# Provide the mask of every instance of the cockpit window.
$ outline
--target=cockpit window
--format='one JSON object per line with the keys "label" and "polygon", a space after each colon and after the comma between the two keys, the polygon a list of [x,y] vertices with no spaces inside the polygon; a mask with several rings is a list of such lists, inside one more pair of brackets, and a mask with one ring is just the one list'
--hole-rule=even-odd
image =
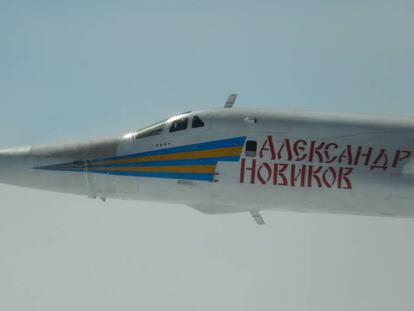
{"label": "cockpit window", "polygon": [[245,155],[248,157],[255,157],[257,152],[257,142],[252,140],[250,140],[246,142]]}
{"label": "cockpit window", "polygon": [[189,118],[182,118],[177,120],[172,123],[169,131],[172,132],[178,132],[176,131],[186,130],[188,126],[189,120]]}
{"label": "cockpit window", "polygon": [[204,127],[205,123],[199,118],[201,117],[195,116],[194,116],[192,120],[192,128],[197,128]]}
{"label": "cockpit window", "polygon": [[146,128],[141,130],[135,135],[135,139],[139,139],[147,137],[155,136],[161,134],[164,128],[165,123],[163,122],[162,122]]}

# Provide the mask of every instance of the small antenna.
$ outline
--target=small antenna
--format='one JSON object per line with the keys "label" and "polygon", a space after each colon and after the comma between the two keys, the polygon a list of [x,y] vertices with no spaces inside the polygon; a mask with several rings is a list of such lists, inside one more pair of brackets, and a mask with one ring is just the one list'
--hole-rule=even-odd
{"label": "small antenna", "polygon": [[231,94],[228,98],[224,106],[224,108],[232,108],[235,103],[235,102],[237,98],[238,94]]}

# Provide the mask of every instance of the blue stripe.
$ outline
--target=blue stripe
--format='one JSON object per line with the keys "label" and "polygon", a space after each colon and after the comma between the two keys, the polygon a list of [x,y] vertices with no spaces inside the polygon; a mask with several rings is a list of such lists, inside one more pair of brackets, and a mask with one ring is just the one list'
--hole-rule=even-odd
{"label": "blue stripe", "polygon": [[101,159],[97,159],[90,161],[100,161],[119,160],[123,160],[131,158],[138,158],[142,157],[160,155],[178,153],[182,152],[199,151],[221,148],[243,146],[246,138],[245,136],[243,137],[239,137],[230,139],[213,141],[211,142],[201,143],[189,145],[158,150],[132,154],[127,155]]}
{"label": "blue stripe", "polygon": [[[180,179],[206,181],[214,181],[214,174],[198,173],[181,173],[159,172],[108,171],[104,168],[128,167],[169,166],[211,165],[216,165],[218,161],[229,162],[238,162],[241,156],[229,156],[208,158],[190,159],[170,160],[154,161],[131,163],[116,163],[100,165],[99,161],[124,160],[134,158],[141,158],[151,156],[164,155],[184,152],[201,151],[231,147],[243,146],[246,139],[246,136],[229,139],[219,140],[165,149],[132,154],[101,159],[90,160],[87,162],[98,162],[93,165],[88,165],[88,171],[93,173],[126,176],[163,178],[172,179]],[[35,169],[52,170],[71,172],[82,172],[86,171],[85,161],[77,161],[68,163],[35,168]]]}
{"label": "blue stripe", "polygon": [[[131,172],[115,171],[97,170],[93,170],[89,172],[91,172],[99,174],[103,174],[123,176],[140,177],[148,177],[168,179],[178,179],[189,180],[208,181],[212,182],[215,174],[195,173],[180,173],[158,172]],[[75,170],[64,170],[70,172],[80,172]]]}
{"label": "blue stripe", "polygon": [[[169,160],[155,161],[142,162],[122,163],[105,164],[101,165],[98,164],[94,165],[88,165],[88,169],[92,169],[98,167],[133,167],[165,166],[180,166],[203,165],[216,165],[218,161],[225,162],[238,162],[241,158],[237,156],[229,156],[227,157],[204,158],[196,159]],[[61,169],[68,168],[66,169],[81,168],[85,168],[85,165],[80,166],[76,165],[71,166],[59,166],[47,167],[50,168]]]}
{"label": "blue stripe", "polygon": [[77,168],[71,167],[66,168],[64,167],[42,167],[38,168],[34,168],[34,169],[43,170],[62,171],[68,171],[77,172],[81,172],[85,171],[85,168],[83,167],[75,167]]}

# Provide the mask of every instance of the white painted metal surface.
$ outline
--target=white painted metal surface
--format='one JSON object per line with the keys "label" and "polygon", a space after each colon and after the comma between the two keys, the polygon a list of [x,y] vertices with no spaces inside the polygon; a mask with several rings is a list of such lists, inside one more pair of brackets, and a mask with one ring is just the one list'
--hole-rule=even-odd
{"label": "white painted metal surface", "polygon": [[226,104],[227,108],[209,111],[198,111],[184,114],[135,133],[128,134],[118,139],[18,148],[0,151],[0,182],[25,187],[83,195],[92,197],[182,203],[208,214],[250,212],[258,224],[265,223],[259,214],[259,210],[280,210],[310,212],[405,217],[414,217],[414,119],[269,110],[227,109],[233,106],[235,97]]}

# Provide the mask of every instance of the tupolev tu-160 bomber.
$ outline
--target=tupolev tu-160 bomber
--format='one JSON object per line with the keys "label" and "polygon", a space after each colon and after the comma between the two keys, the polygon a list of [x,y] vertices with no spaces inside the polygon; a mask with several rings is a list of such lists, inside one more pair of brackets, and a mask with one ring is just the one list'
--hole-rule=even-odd
{"label": "tupolev tu-160 bomber", "polygon": [[60,143],[0,150],[0,182],[18,186],[87,196],[92,198],[138,200],[185,204],[207,214],[249,212],[258,224],[265,224],[260,211],[271,210],[401,217],[414,217],[414,119],[376,116],[233,108],[237,95],[230,95],[223,108],[206,111],[186,112],[142,129],[117,138],[69,143]]}

